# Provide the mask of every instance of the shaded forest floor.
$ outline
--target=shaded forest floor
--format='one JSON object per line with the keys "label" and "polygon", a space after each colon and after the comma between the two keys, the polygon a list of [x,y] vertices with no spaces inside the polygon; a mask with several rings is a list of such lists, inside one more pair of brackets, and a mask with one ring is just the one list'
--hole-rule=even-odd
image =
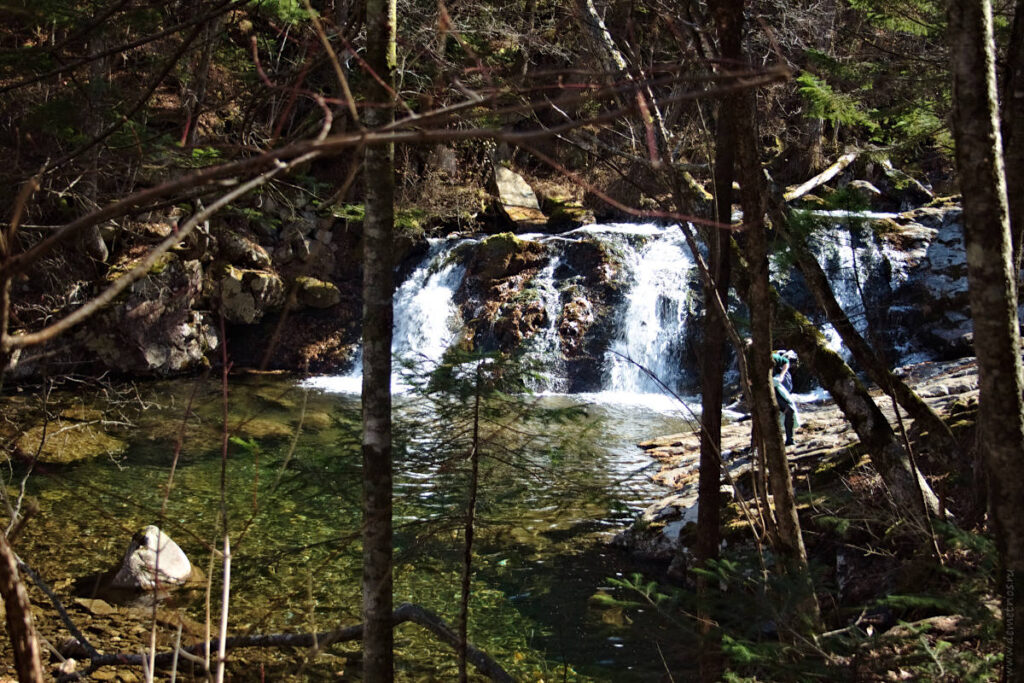
{"label": "shaded forest floor", "polygon": [[[780,635],[799,610],[793,606],[793,580],[774,576],[774,562],[755,490],[758,467],[751,460],[751,421],[743,415],[723,427],[722,448],[729,475],[722,480],[727,502],[723,530],[722,559],[708,570],[695,569],[692,549],[696,536],[699,435],[697,431],[654,438],[639,445],[661,464],[654,478],[672,492],[650,506],[632,527],[614,540],[637,556],[667,563],[663,595],[690,594],[698,576],[715,577],[721,590],[707,608],[724,635],[727,667],[733,680],[803,680],[824,675],[833,680],[997,680],[1001,654],[994,546],[985,526],[984,484],[976,479],[975,419],[977,410],[977,368],[974,358],[910,365],[901,371],[908,382],[950,425],[964,451],[953,470],[940,464],[947,454],[933,452],[928,439],[905,414],[898,420],[892,401],[877,387],[871,393],[899,436],[904,434],[922,471],[947,509],[947,520],[933,520],[933,529],[923,529],[900,511],[840,410],[829,399],[805,396],[800,408],[802,424],[788,453],[812,576],[827,635],[795,643]],[[652,588],[632,585],[633,590],[652,595]],[[681,600],[697,610],[692,597]]]}

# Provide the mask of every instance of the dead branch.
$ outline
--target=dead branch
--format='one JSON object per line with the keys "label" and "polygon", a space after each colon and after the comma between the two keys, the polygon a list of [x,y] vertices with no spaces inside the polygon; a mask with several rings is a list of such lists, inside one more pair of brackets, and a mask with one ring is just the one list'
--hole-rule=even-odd
{"label": "dead branch", "polygon": [[8,542],[5,534],[0,533],[0,595],[3,599],[6,610],[6,624],[14,652],[15,665],[18,675],[18,679],[24,683],[43,683],[39,644],[33,623],[31,607],[25,587],[18,574],[16,557]]}
{"label": "dead branch", "polygon": [[856,159],[859,154],[858,152],[851,152],[843,155],[835,162],[822,172],[798,186],[787,190],[783,196],[784,201],[791,201],[799,198],[805,195],[814,189],[828,182],[840,173],[851,163]]}
{"label": "dead branch", "polygon": [[137,40],[115,46],[93,54],[88,55],[72,62],[61,65],[43,73],[0,87],[0,95],[44,80],[70,71],[103,58],[131,50],[156,41],[176,33],[190,26],[201,25],[210,19],[246,4],[250,0],[231,0],[220,4],[210,11],[198,17],[194,17],[151,35],[143,37]]}
{"label": "dead branch", "polygon": [[[362,639],[363,625],[358,624],[329,632],[241,636],[226,638],[224,644],[224,650],[244,648],[307,648],[318,647],[322,649],[333,644]],[[457,646],[458,636],[454,630],[435,613],[419,605],[404,603],[393,612],[392,621],[393,628],[405,622],[416,623],[431,632],[440,640],[453,647]],[[500,683],[512,683],[513,679],[493,658],[472,645],[467,645],[467,658],[479,672]],[[90,659],[89,672],[103,666],[133,665],[142,667],[144,656],[137,654],[106,654]],[[156,665],[170,667],[176,655],[177,651],[162,653],[156,656]],[[201,654],[208,645],[205,641],[179,650],[188,655]],[[211,650],[221,645],[216,639],[209,642]]]}

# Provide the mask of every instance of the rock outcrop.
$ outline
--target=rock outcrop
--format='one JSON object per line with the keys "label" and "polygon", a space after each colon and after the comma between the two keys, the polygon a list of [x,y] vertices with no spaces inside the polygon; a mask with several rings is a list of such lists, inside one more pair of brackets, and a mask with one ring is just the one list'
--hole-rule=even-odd
{"label": "rock outcrop", "polygon": [[[168,253],[142,278],[131,285],[128,290],[89,325],[77,333],[77,338],[109,368],[144,375],[169,375],[196,369],[206,365],[208,353],[218,348],[220,341],[209,314],[203,310],[202,300],[204,271],[199,260],[182,260],[177,254]],[[125,258],[112,268],[108,281],[132,268],[137,260]]]}

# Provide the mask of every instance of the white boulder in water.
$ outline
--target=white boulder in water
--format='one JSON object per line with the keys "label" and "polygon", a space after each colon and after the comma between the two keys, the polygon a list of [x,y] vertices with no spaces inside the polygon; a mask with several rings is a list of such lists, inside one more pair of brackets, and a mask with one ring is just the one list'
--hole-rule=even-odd
{"label": "white boulder in water", "polygon": [[150,525],[134,535],[122,562],[111,583],[111,587],[118,588],[150,590],[184,585],[192,573],[192,567],[186,555],[174,541],[156,526]]}

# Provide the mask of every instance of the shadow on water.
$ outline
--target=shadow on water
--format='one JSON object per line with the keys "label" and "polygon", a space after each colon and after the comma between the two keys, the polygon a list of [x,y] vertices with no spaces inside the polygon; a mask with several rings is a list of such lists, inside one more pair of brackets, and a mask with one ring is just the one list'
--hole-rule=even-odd
{"label": "shadow on water", "polygon": [[[483,463],[470,628],[472,641],[522,680],[647,681],[663,678],[666,660],[673,673],[687,671],[686,645],[652,610],[625,613],[595,605],[591,599],[611,578],[642,570],[598,540],[625,525],[659,492],[644,472],[649,463],[632,444],[644,436],[687,428],[683,419],[655,411],[596,405],[587,410],[600,424],[594,438],[569,449],[544,448],[506,460]],[[232,632],[267,633],[329,628],[359,621],[361,461],[358,434],[358,403],[353,398],[303,390],[284,378],[235,379],[231,384],[226,498],[233,549]],[[129,449],[117,460],[105,458],[30,477],[29,488],[43,510],[20,541],[20,552],[42,575],[61,585],[111,569],[134,531],[157,520],[191,384],[165,383],[148,387],[160,407],[141,412],[127,435]],[[465,480],[418,444],[417,434],[405,432],[396,448],[395,511],[395,602],[418,602],[454,624],[458,611]],[[200,387],[193,415],[185,424],[185,440],[162,526],[204,570],[219,536],[221,449],[220,388],[213,383]],[[400,679],[445,680],[454,675],[454,656],[416,627],[402,626],[395,635]],[[202,590],[184,608],[193,619],[203,619]],[[357,656],[357,646],[336,648],[349,658]]]}

